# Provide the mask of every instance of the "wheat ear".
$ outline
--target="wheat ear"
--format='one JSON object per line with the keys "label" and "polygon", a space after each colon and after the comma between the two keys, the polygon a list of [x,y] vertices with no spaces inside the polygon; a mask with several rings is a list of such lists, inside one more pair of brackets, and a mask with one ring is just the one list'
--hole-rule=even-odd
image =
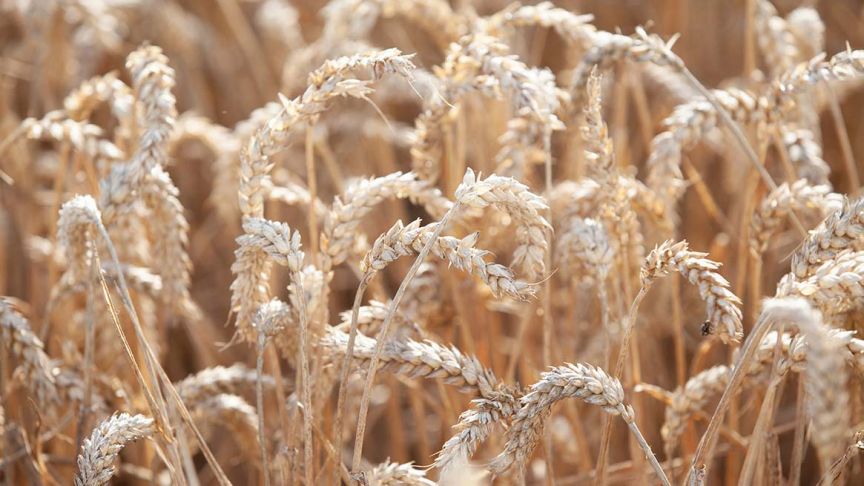
{"label": "wheat ear", "polygon": [[717,336],[724,342],[739,342],[744,335],[741,320],[740,299],[729,290],[729,283],[717,271],[719,264],[705,258],[708,254],[690,251],[686,241],[677,242],[667,241],[655,248],[647,258],[641,272],[642,287],[646,288],[659,278],[673,271],[677,271],[698,288],[701,296],[706,301],[707,323],[704,333]]}
{"label": "wheat ear", "polygon": [[544,373],[539,381],[520,399],[521,405],[507,434],[507,441],[504,451],[489,464],[489,469],[498,475],[515,464],[521,471],[539,441],[552,407],[557,401],[570,397],[577,398],[587,403],[601,407],[605,412],[622,417],[638,441],[659,479],[665,486],[670,484],[656,458],[635,423],[632,407],[624,403],[624,393],[620,383],[600,369],[592,366],[579,363],[556,367]]}
{"label": "wheat ear", "polygon": [[403,464],[390,462],[389,460],[374,467],[369,471],[364,473],[364,479],[369,486],[393,486],[397,485],[414,486],[435,486],[437,483],[425,477],[425,471],[414,467],[411,463]]}
{"label": "wheat ear", "polygon": [[130,415],[126,413],[119,413],[103,421],[94,429],[89,438],[84,440],[77,462],[78,466],[78,472],[75,478],[75,486],[100,486],[108,484],[115,471],[114,461],[125,446],[129,443],[142,438],[148,438],[156,432],[153,419],[140,415]]}
{"label": "wheat ear", "polygon": [[17,357],[26,378],[26,382],[40,403],[47,404],[54,402],[59,398],[53,367],[42,342],[32,330],[27,319],[13,307],[10,301],[5,298],[0,298],[0,323],[3,340]]}

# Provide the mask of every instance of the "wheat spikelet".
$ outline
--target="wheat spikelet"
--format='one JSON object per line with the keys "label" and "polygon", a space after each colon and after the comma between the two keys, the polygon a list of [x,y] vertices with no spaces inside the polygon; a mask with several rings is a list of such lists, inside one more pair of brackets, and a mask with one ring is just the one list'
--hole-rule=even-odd
{"label": "wheat spikelet", "polygon": [[778,284],[776,297],[792,297],[796,296],[804,298],[825,315],[830,316],[843,311],[860,306],[861,300],[864,295],[864,264],[864,252],[856,251],[847,251],[833,257],[820,266],[809,276],[803,279],[799,280],[791,273],[784,276]]}
{"label": "wheat spikelet", "polygon": [[258,8],[254,16],[255,25],[259,28],[263,38],[267,41],[267,51],[275,63],[282,62],[290,52],[298,50],[306,44],[301,30],[300,15],[295,7],[289,2],[281,0],[265,0]]}
{"label": "wheat spikelet", "polygon": [[[712,397],[719,395],[728,385],[731,369],[725,365],[718,365],[690,377],[685,385],[671,393],[670,404],[666,410],[665,421],[661,430],[667,452],[673,450],[689,419],[697,412],[701,411]],[[760,379],[774,364],[778,338],[781,339],[780,349],[783,354],[780,360],[781,374],[785,368],[799,373],[807,369],[808,351],[807,339],[803,336],[784,333],[780,336],[773,330],[761,342],[754,359],[748,366],[746,373],[748,378],[746,384],[751,385],[760,383]],[[840,353],[849,364],[860,373],[864,370],[864,342],[854,337],[851,331],[833,329],[828,331],[830,339],[841,344],[847,350]]]}
{"label": "wheat spikelet", "polygon": [[638,29],[636,35],[628,36],[602,31],[598,31],[591,36],[592,46],[586,53],[574,71],[568,91],[571,96],[573,113],[581,109],[589,77],[595,69],[602,72],[607,70],[618,61],[625,59],[632,62],[649,63],[678,70],[683,66],[683,62],[670,51],[671,43],[665,43],[657,35],[649,35],[643,29]]}
{"label": "wheat spikelet", "polygon": [[121,450],[130,442],[153,435],[155,431],[153,420],[142,415],[130,415],[126,413],[119,413],[101,422],[84,441],[77,461],[78,467],[78,472],[75,478],[75,486],[99,486],[108,484],[116,469],[114,463]]}
{"label": "wheat spikelet", "polygon": [[545,163],[547,156],[545,148],[543,127],[534,121],[529,111],[523,110],[520,114],[507,122],[507,128],[505,132],[499,139],[500,148],[495,157],[496,164],[495,173],[523,180],[529,176],[532,168]]}
{"label": "wheat spikelet", "polygon": [[553,225],[557,228],[566,226],[568,221],[573,218],[588,218],[593,216],[598,210],[601,200],[602,193],[599,183],[592,179],[584,178],[577,181],[565,181],[555,184],[550,192],[546,195],[553,217]]}
{"label": "wheat spikelet", "polygon": [[729,283],[716,270],[719,264],[705,258],[708,254],[689,251],[686,241],[674,243],[670,240],[658,246],[648,255],[641,271],[643,289],[655,280],[676,270],[698,288],[701,296],[706,301],[707,323],[707,334],[716,335],[724,342],[738,342],[744,336],[741,320],[740,299],[729,290]]}
{"label": "wheat spikelet", "polygon": [[847,388],[848,377],[844,361],[843,342],[835,337],[823,323],[820,313],[803,300],[789,304],[797,307],[798,323],[807,340],[807,362],[805,370],[805,387],[808,399],[807,410],[812,422],[812,431],[811,438],[819,454],[823,471],[827,471],[833,462],[842,455],[849,434],[850,418],[850,399]]}
{"label": "wheat spikelet", "polygon": [[188,289],[190,282],[191,260],[187,252],[189,225],[185,217],[183,208],[179,198],[179,191],[163,168],[156,165],[150,172],[147,183],[142,187],[141,195],[147,206],[151,208],[151,216],[157,222],[151,225],[151,235],[154,241],[153,250],[153,267],[160,274],[163,284],[162,300],[170,308],[178,310],[191,299]]}
{"label": "wheat spikelet", "polygon": [[804,279],[810,276],[825,263],[847,251],[859,251],[864,249],[864,208],[864,198],[853,201],[844,200],[841,209],[833,213],[815,229],[811,232],[797,251],[793,254],[791,268],[795,278]]}
{"label": "wheat spikelet", "polygon": [[544,1],[534,5],[523,5],[513,4],[485,19],[484,30],[491,35],[501,37],[498,31],[523,27],[540,26],[553,29],[563,38],[571,43],[587,46],[594,40],[597,30],[590,22],[594,19],[592,14],[579,15],[563,8],[557,8],[550,2]]}
{"label": "wheat spikelet", "polygon": [[386,18],[403,17],[421,27],[437,40],[439,46],[444,48],[452,42],[456,41],[465,34],[469,28],[468,20],[465,16],[455,13],[446,0],[374,0],[381,5],[381,15]]}
{"label": "wheat spikelet", "polygon": [[765,309],[778,310],[780,318],[798,327],[807,340],[806,357],[806,365],[803,370],[806,376],[805,387],[808,398],[807,412],[813,423],[812,439],[818,450],[823,468],[827,472],[835,458],[841,456],[849,431],[849,397],[846,388],[847,375],[844,360],[850,358],[844,356],[843,348],[847,346],[843,336],[831,331],[822,322],[822,315],[807,300],[797,297],[779,296],[765,303]]}
{"label": "wheat spikelet", "polygon": [[237,238],[238,248],[235,252],[235,261],[231,268],[235,278],[231,285],[232,296],[231,303],[236,316],[235,324],[241,337],[250,342],[257,342],[257,335],[253,327],[253,318],[259,307],[270,298],[268,281],[271,261],[287,267],[293,272],[300,272],[303,255],[300,249],[299,233],[293,232],[284,224],[258,218],[245,218],[243,227],[245,233]]}
{"label": "wheat spikelet", "polygon": [[620,415],[627,420],[632,420],[632,410],[623,402],[624,393],[620,383],[600,369],[592,366],[579,363],[556,367],[542,374],[540,381],[534,384],[520,400],[521,406],[513,419],[513,423],[507,433],[507,441],[504,449],[489,465],[490,470],[499,475],[514,465],[521,471],[541,437],[552,406],[558,401],[570,397],[577,398],[587,403],[601,407],[604,411],[613,415]]}
{"label": "wheat spikelet", "polygon": [[[389,307],[389,303],[374,300],[370,300],[368,305],[360,306],[358,310],[358,314],[357,323],[359,332],[368,336],[377,334],[386,316]],[[343,332],[350,332],[352,314],[350,310],[346,310],[340,314],[341,323],[334,327]]]}
{"label": "wheat spikelet", "polygon": [[[512,270],[502,265],[486,262],[485,257],[490,253],[475,247],[480,234],[474,233],[462,239],[443,236],[436,239],[431,249],[431,253],[461,270],[471,273],[479,278],[488,285],[493,294],[497,296],[505,295],[515,299],[525,300],[534,295],[536,287],[516,279]],[[400,220],[389,230],[378,238],[361,264],[361,269],[365,272],[374,272],[379,271],[400,257],[418,254],[431,238],[438,223],[421,227],[418,219],[405,227]]]}
{"label": "wheat spikelet", "polygon": [[799,50],[803,51],[805,59],[811,58],[824,50],[826,27],[819,13],[815,8],[808,6],[801,6],[791,11],[787,16],[786,20],[789,29],[794,36],[798,44]]}
{"label": "wheat spikelet", "polygon": [[[384,344],[379,360],[379,369],[386,369],[394,373],[412,378],[442,378],[445,383],[458,387],[464,391],[477,391],[483,397],[495,394],[500,382],[491,371],[483,367],[476,358],[465,355],[455,347],[445,347],[432,341],[420,342],[409,340],[398,341],[392,340]],[[376,340],[359,334],[356,338],[353,358],[357,365],[367,367],[374,354]],[[333,350],[337,356],[344,355],[347,348],[348,334],[331,328],[319,344]]]}
{"label": "wheat spikelet", "polygon": [[43,404],[50,404],[58,399],[58,392],[53,365],[45,352],[43,343],[31,330],[28,320],[21,314],[13,308],[11,303],[5,298],[0,298],[0,324],[2,332],[3,341],[17,357],[24,374],[26,383],[38,401]]}
{"label": "wheat spikelet", "polygon": [[58,241],[66,257],[68,264],[66,273],[62,279],[69,282],[65,285],[75,284],[85,281],[90,274],[91,261],[96,250],[94,236],[94,226],[100,223],[101,215],[94,199],[88,195],[77,196],[63,204],[60,210],[58,224]]}
{"label": "wheat spikelet", "polygon": [[102,138],[103,130],[99,127],[86,122],[69,119],[66,113],[58,110],[50,112],[40,119],[28,118],[22,121],[20,132],[30,140],[50,140],[60,143],[68,143],[79,152],[85,155],[97,164],[108,164],[123,159],[123,152],[115,145],[109,141]]}
{"label": "wheat spikelet", "polygon": [[[252,389],[256,380],[256,371],[241,364],[236,364],[229,367],[217,366],[206,368],[193,375],[187,377],[175,384],[179,396],[187,403],[192,404],[220,394],[237,395],[242,391]],[[271,376],[264,376],[262,382],[265,387],[272,388],[275,382]]]}
{"label": "wheat spikelet", "polygon": [[239,151],[240,142],[229,129],[205,117],[187,112],[179,117],[168,141],[168,151],[172,156],[177,153],[184,144],[195,141],[200,143],[213,155],[214,161],[213,166],[218,170],[229,162],[220,160],[226,158],[235,157]]}
{"label": "wheat spikelet", "polygon": [[[855,80],[859,79],[864,73],[864,51],[849,48],[845,51],[838,53],[826,61],[824,53],[818,55],[806,63],[802,63],[791,69],[781,76],[775,88],[777,96],[782,100],[787,97],[806,91],[819,83]],[[783,106],[783,102],[778,102],[778,106]]]}
{"label": "wheat spikelet", "polygon": [[82,83],[65,97],[63,102],[64,110],[71,119],[79,121],[87,119],[92,112],[101,104],[108,103],[114,116],[123,124],[127,124],[133,114],[134,99],[131,89],[112,72],[104,75],[94,77]]}
{"label": "wheat spikelet", "polygon": [[750,246],[760,255],[766,251],[770,240],[780,229],[781,225],[790,213],[800,214],[809,211],[815,211],[822,216],[829,214],[838,209],[842,203],[841,196],[830,192],[830,187],[822,185],[816,186],[811,185],[807,179],[800,179],[792,184],[784,183],[765,197],[754,214],[751,222],[750,239]]}
{"label": "wheat spikelet", "polygon": [[679,438],[683,433],[689,418],[697,411],[702,410],[710,399],[722,393],[728,384],[730,372],[730,368],[724,365],[719,365],[707,369],[690,377],[684,386],[680,387],[671,394],[671,400],[665,411],[665,418],[661,431],[667,456],[672,457]]}
{"label": "wheat spikelet", "polygon": [[282,140],[294,130],[313,124],[333,99],[340,97],[350,97],[366,99],[372,91],[372,81],[365,81],[354,78],[355,73],[371,72],[375,80],[391,72],[409,80],[414,67],[409,56],[402,55],[396,48],[388,50],[330,60],[308,76],[308,87],[302,95],[292,100],[283,99],[283,107],[278,114],[261,127],[249,138],[241,152],[241,181],[238,193],[242,215],[249,217],[263,217],[264,188],[269,184],[269,174],[272,164],[269,158],[282,144]]}
{"label": "wheat spikelet", "polygon": [[584,124],[580,127],[582,138],[585,144],[585,150],[588,164],[587,169],[587,176],[607,185],[609,180],[616,172],[614,151],[602,113],[602,78],[597,72],[595,67],[589,74],[585,87],[587,96],[587,102],[583,110],[584,118]]}
{"label": "wheat spikelet", "polygon": [[[436,181],[439,174],[439,164],[442,154],[442,143],[447,122],[452,113],[451,107],[470,91],[478,90],[497,98],[501,92],[507,93],[517,114],[541,126],[542,140],[553,131],[563,129],[563,124],[555,115],[561,95],[555,87],[554,76],[546,70],[529,68],[510,53],[508,47],[493,37],[480,33],[467,35],[452,45],[445,60],[436,74],[443,86],[440,95],[432,97],[415,121],[415,131],[411,150],[412,160],[412,170],[425,180]],[[504,138],[515,140],[525,139],[515,132]]]}
{"label": "wheat spikelet", "polygon": [[155,166],[165,166],[167,162],[167,144],[177,116],[175,96],[171,93],[175,83],[175,74],[173,69],[168,66],[168,60],[159,47],[153,46],[144,46],[128,55],[126,66],[132,78],[138,101],[143,107],[145,129],[131,164],[137,169],[130,174],[129,184],[133,187],[138,186],[146,174]]}
{"label": "wheat spikelet", "polygon": [[379,204],[387,199],[396,198],[406,198],[425,207],[433,217],[440,218],[453,204],[426,181],[418,180],[415,174],[396,172],[386,176],[361,180],[347,188],[343,196],[335,199],[322,228],[321,241],[321,249],[325,257],[323,267],[325,271],[345,261],[354,242],[356,232],[363,217],[370,213]]}
{"label": "wheat spikelet", "polygon": [[768,67],[773,75],[777,75],[786,71],[802,60],[795,38],[786,20],[778,15],[777,11],[769,0],[758,0],[756,4],[754,17],[755,23],[754,30],[757,43]]}
{"label": "wheat spikelet", "polygon": [[188,290],[191,262],[186,251],[188,227],[178,196],[178,191],[164,168],[168,161],[167,147],[176,118],[175,98],[171,91],[174,86],[174,74],[160,48],[153,46],[144,46],[133,52],[127,57],[127,63],[143,114],[144,127],[136,152],[128,162],[114,167],[108,177],[101,182],[102,192],[100,202],[105,224],[118,238],[121,247],[141,233],[140,229],[130,221],[130,215],[136,210],[135,203],[142,200],[155,219],[148,225],[154,233],[155,260],[153,267],[163,278],[164,293],[163,299],[172,310],[177,310],[189,299]]}
{"label": "wheat spikelet", "polygon": [[479,179],[469,167],[455,194],[457,203],[469,208],[481,209],[492,206],[509,214],[517,223],[517,247],[514,253],[513,266],[522,270],[527,278],[532,279],[542,276],[546,271],[544,257],[548,244],[546,233],[550,226],[541,213],[549,208],[543,198],[532,193],[528,187],[514,179],[491,175],[484,179]]}
{"label": "wheat spikelet", "polygon": [[694,100],[700,97],[700,93],[682,73],[669,67],[650,63],[641,64],[640,74],[647,90],[660,96],[674,106],[683,103]]}
{"label": "wheat spikelet", "polygon": [[390,462],[389,459],[387,461],[374,467],[370,470],[364,473],[364,479],[368,486],[384,486],[395,485],[418,486],[436,486],[435,482],[425,477],[425,471],[414,467],[411,463],[403,464]]}
{"label": "wheat spikelet", "polygon": [[[707,100],[701,97],[680,105],[663,121],[666,131],[654,137],[647,163],[648,168],[647,185],[665,200],[667,207],[673,207],[681,196],[685,186],[684,178],[680,168],[682,152],[700,140],[720,125],[720,117],[713,105]],[[767,100],[740,89],[731,88],[726,90],[713,90],[712,95],[736,123],[755,124],[766,122],[768,115]]]}
{"label": "wheat spikelet", "polygon": [[224,427],[231,433],[233,441],[251,458],[254,454],[248,451],[256,450],[258,443],[258,417],[254,407],[241,397],[233,394],[219,393],[208,397],[204,397],[199,401],[190,404],[190,412],[197,423]]}
{"label": "wheat spikelet", "polygon": [[822,157],[822,149],[815,140],[813,131],[806,129],[793,129],[789,127],[781,128],[783,143],[788,154],[790,161],[795,168],[798,176],[806,179],[815,185],[831,185],[828,179],[830,172],[830,168],[827,163]]}
{"label": "wheat spikelet", "polygon": [[613,145],[602,115],[601,80],[595,69],[589,77],[587,84],[587,102],[584,110],[584,123],[581,129],[588,165],[586,173],[600,184],[598,218],[604,224],[615,247],[615,255],[621,263],[621,268],[628,270],[632,268],[630,262],[640,261],[644,258],[643,238],[640,224],[630,203],[633,198],[629,193],[629,188],[638,188],[639,184],[631,181],[630,177],[620,176],[615,162]]}
{"label": "wheat spikelet", "polygon": [[520,408],[519,395],[516,390],[503,390],[490,396],[473,400],[471,408],[459,415],[459,422],[453,427],[457,433],[446,441],[436,456],[434,466],[441,470],[442,479],[451,476],[465,466],[480,444],[485,441],[495,424],[505,421],[509,422]]}
{"label": "wheat spikelet", "polygon": [[555,248],[556,261],[562,270],[564,276],[578,278],[582,280],[590,280],[593,272],[601,284],[606,279],[614,261],[614,251],[610,243],[608,235],[602,224],[592,218],[573,218],[566,227],[559,230]]}

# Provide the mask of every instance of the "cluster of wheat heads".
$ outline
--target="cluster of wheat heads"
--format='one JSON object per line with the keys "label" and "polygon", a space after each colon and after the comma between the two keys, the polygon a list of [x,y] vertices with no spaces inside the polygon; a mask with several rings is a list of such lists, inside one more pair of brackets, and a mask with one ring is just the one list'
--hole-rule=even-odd
{"label": "cluster of wheat heads", "polygon": [[625,11],[607,2],[517,4],[436,0],[69,1],[0,3],[0,443],[0,484],[365,484],[861,484],[864,471],[864,338],[864,210],[856,154],[863,150],[855,91],[864,79],[864,40],[849,2],[704,2],[667,0]]}

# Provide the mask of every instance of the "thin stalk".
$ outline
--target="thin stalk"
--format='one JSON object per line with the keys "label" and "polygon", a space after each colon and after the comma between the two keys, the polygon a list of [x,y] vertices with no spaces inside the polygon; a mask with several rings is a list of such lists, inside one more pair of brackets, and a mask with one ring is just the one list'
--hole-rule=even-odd
{"label": "thin stalk", "polygon": [[450,217],[460,209],[461,204],[458,199],[441,219],[430,238],[420,252],[399,287],[396,294],[391,303],[381,329],[378,334],[375,348],[368,369],[360,405],[351,470],[353,474],[358,474],[362,455],[363,440],[366,426],[366,421],[371,395],[371,391],[384,343],[397,309],[403,298],[408,286],[431,249],[440,236]]}
{"label": "thin stalk", "polygon": [[[118,272],[117,285],[124,306],[133,324],[137,339],[143,351],[150,375],[156,390],[156,395],[160,400],[162,407],[157,409],[167,412],[159,385],[159,378],[171,398],[175,403],[182,419],[191,429],[208,464],[212,469],[217,480],[221,486],[230,486],[231,484],[194,422],[188,410],[176,390],[172,382],[156,358],[153,350],[146,338],[134,307],[123,272]],[[114,264],[121,269],[119,258],[110,236],[102,222],[98,220],[97,227],[101,234]],[[100,271],[100,280],[103,287],[103,291],[110,306],[112,305],[107,290],[107,285]],[[123,335],[122,328],[114,312],[115,324],[122,337]],[[170,423],[166,421],[163,425],[166,429],[166,434],[170,434],[171,428]],[[169,441],[169,450],[175,446],[173,441]],[[132,352],[127,344],[127,352]],[[130,356],[135,366],[134,356]]]}
{"label": "thin stalk", "polygon": [[838,139],[843,155],[844,163],[851,187],[849,193],[853,196],[857,196],[861,185],[859,173],[855,159],[847,128],[846,127],[842,111],[834,91],[829,84],[825,84],[828,94],[830,108]]}
{"label": "thin stalk", "polygon": [[110,314],[120,337],[126,356],[140,386],[154,418],[163,430],[163,434],[168,442],[168,452],[171,457],[166,463],[173,479],[180,484],[185,484],[185,478],[177,472],[176,466],[184,467],[180,456],[170,426],[167,422],[166,414],[167,410],[158,404],[142,371],[139,366],[120,322],[118,313],[112,302],[107,284],[100,271],[100,282],[103,296],[109,309]]}
{"label": "thin stalk", "polygon": [[86,430],[92,401],[92,388],[93,348],[95,339],[94,312],[94,286],[93,284],[97,274],[100,270],[96,265],[97,259],[93,258],[91,262],[91,274],[87,284],[87,293],[85,335],[84,366],[84,394],[80,409],[76,435],[76,446],[79,450],[83,439],[84,431]]}
{"label": "thin stalk", "polygon": [[[619,378],[623,371],[630,343],[638,309],[647,294],[649,287],[641,287],[630,308],[625,326],[624,333],[621,342],[613,376],[615,378]],[[596,484],[604,485],[606,471],[608,451],[611,438],[611,432],[612,424],[611,417],[606,417],[601,436],[601,443],[596,468]]]}
{"label": "thin stalk", "polygon": [[664,486],[671,486],[671,485],[662,467],[658,461],[650,446],[647,442],[636,424],[635,419],[632,416],[623,418],[639,445],[658,478],[662,482]]}
{"label": "thin stalk", "polygon": [[[274,387],[278,404],[286,404],[287,402],[285,389],[279,357],[273,346],[264,349],[266,354],[265,359],[269,359],[271,371],[274,381]],[[286,407],[283,405],[277,407],[283,437],[289,437],[291,433],[290,423]],[[280,466],[280,472],[284,479],[284,466]]]}
{"label": "thin stalk", "polygon": [[609,316],[609,308],[608,295],[606,287],[606,275],[601,275],[597,286],[601,317],[601,325],[606,335],[606,347],[604,360],[606,364],[607,369],[612,366],[611,358],[612,354],[613,333],[610,327]]}
{"label": "thin stalk", "polygon": [[314,473],[313,469],[312,438],[312,424],[314,420],[311,399],[311,387],[307,352],[309,345],[307,308],[305,294],[301,281],[296,272],[292,272],[292,280],[297,289],[298,312],[300,319],[299,334],[300,342],[299,359],[301,364],[300,377],[302,388],[298,387],[301,391],[301,398],[303,409],[304,468],[305,485],[312,485]]}
{"label": "thin stalk", "polygon": [[796,415],[793,448],[790,462],[789,477],[787,484],[790,486],[796,486],[800,485],[801,469],[804,458],[806,440],[809,424],[806,413],[806,408],[807,395],[805,385],[805,375],[801,372],[798,376],[798,385],[796,407]]}
{"label": "thin stalk", "polygon": [[[361,279],[356,292],[354,302],[352,307],[351,322],[345,355],[342,362],[339,380],[339,387],[333,433],[333,443],[335,447],[341,447],[342,439],[342,433],[343,411],[347,393],[347,381],[351,366],[356,338],[357,334],[359,311],[365,292],[372,274],[366,273]],[[339,478],[337,476],[336,480],[338,485]]]}
{"label": "thin stalk", "polygon": [[768,386],[759,413],[756,424],[751,434],[751,438],[748,445],[743,467],[739,477],[739,484],[752,484],[753,477],[764,451],[762,444],[766,436],[775,412],[778,388],[782,382],[782,376],[774,376]]}
{"label": "thin stalk", "polygon": [[707,460],[708,452],[712,449],[718,432],[726,412],[731,404],[733,398],[746,375],[745,371],[756,353],[762,340],[771,328],[774,321],[769,316],[763,313],[742,347],[740,355],[736,363],[728,384],[699,443],[695,454],[691,462],[690,481],[694,481],[705,476],[707,469]]}
{"label": "thin stalk", "polygon": [[307,186],[310,197],[310,202],[307,213],[310,241],[311,261],[317,266],[318,262],[319,238],[316,204],[315,204],[318,199],[317,180],[315,166],[314,147],[315,149],[314,140],[313,127],[309,125],[306,129],[305,152],[305,156],[307,179]]}
{"label": "thin stalk", "polygon": [[672,321],[674,332],[675,361],[676,365],[676,382],[678,386],[684,386],[687,379],[687,373],[686,352],[684,338],[685,333],[681,310],[681,300],[680,296],[681,288],[681,277],[678,273],[672,275],[672,283],[671,287]]}
{"label": "thin stalk", "polygon": [[503,378],[505,382],[509,382],[516,378],[516,367],[518,364],[524,342],[524,336],[531,322],[535,310],[534,305],[529,303],[520,315],[515,338],[513,342],[515,346],[511,351],[509,360]]}
{"label": "thin stalk", "polygon": [[263,332],[259,332],[256,349],[256,403],[258,419],[258,430],[259,448],[261,456],[261,461],[265,486],[270,486],[270,470],[265,438],[264,407],[262,379],[264,359],[264,353],[266,346],[266,337]]}
{"label": "thin stalk", "polygon": [[[545,278],[543,290],[543,350],[544,366],[552,366],[552,354],[551,350],[553,326],[551,300],[553,278]],[[546,129],[543,140],[545,157],[544,169],[545,181],[545,190],[547,194],[551,193],[553,180],[551,148],[551,131]],[[551,433],[547,428],[544,432],[544,457],[546,465],[546,485],[554,486],[553,451],[553,444]],[[544,255],[544,263],[546,270],[552,267],[551,250],[551,245],[547,245]],[[552,241],[552,231],[550,227],[546,231],[547,241]],[[551,205],[548,212],[549,221],[552,221]]]}

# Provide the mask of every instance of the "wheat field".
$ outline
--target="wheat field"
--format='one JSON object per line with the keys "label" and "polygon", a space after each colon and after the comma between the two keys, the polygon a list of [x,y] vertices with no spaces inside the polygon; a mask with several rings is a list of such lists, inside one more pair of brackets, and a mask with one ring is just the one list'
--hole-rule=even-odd
{"label": "wheat field", "polygon": [[864,483],[864,308],[864,198],[860,197],[864,150],[864,4],[851,0],[572,0],[514,3],[502,0],[0,0],[0,450],[1,485],[554,485],[851,485]]}

